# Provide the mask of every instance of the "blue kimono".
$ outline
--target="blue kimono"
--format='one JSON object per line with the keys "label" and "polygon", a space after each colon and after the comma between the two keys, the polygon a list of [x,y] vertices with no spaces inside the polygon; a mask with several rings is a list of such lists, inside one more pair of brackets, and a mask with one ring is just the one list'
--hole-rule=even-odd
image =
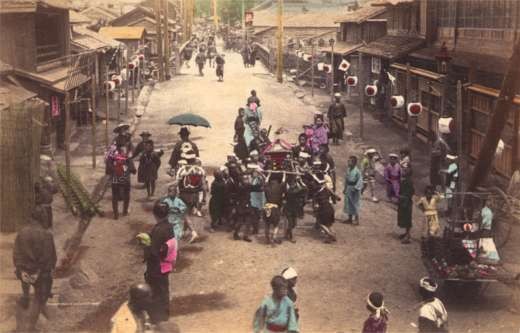
{"label": "blue kimono", "polygon": [[260,210],[263,209],[266,201],[265,194],[263,190],[264,180],[262,176],[256,176],[258,177],[253,177],[251,183],[252,187],[250,195],[250,206]]}
{"label": "blue kimono", "polygon": [[180,198],[176,197],[173,198],[168,196],[161,201],[167,204],[169,208],[168,217],[168,222],[172,225],[176,240],[179,242],[183,235],[184,227],[184,216],[187,210],[187,206]]}
{"label": "blue kimono", "polygon": [[255,314],[253,325],[254,332],[257,333],[282,332],[299,332],[298,324],[295,312],[294,304],[287,295],[279,302],[275,300],[270,296],[264,299]]}
{"label": "blue kimono", "polygon": [[349,215],[357,216],[359,213],[360,204],[361,192],[363,185],[363,181],[362,176],[358,168],[356,166],[353,168],[347,167],[344,184],[345,184],[344,194],[345,194],[344,208],[344,212]]}

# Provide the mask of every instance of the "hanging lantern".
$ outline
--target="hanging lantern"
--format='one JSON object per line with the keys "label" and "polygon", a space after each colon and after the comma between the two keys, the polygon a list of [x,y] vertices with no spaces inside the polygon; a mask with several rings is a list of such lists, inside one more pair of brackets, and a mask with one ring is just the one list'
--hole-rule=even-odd
{"label": "hanging lantern", "polygon": [[407,109],[409,115],[412,116],[417,116],[421,113],[423,108],[421,103],[409,103]]}
{"label": "hanging lantern", "polygon": [[123,80],[121,76],[121,75],[114,74],[111,76],[111,80],[117,85],[115,86],[119,86],[122,82]]}
{"label": "hanging lantern", "polygon": [[404,97],[400,95],[396,95],[398,96],[392,96],[390,100],[390,101],[392,108],[401,108],[404,106],[405,102]]}
{"label": "hanging lantern", "polygon": [[106,90],[111,91],[115,89],[116,85],[117,84],[113,81],[105,81],[104,84],[105,89],[108,89]]}
{"label": "hanging lantern", "polygon": [[455,122],[453,118],[451,117],[440,117],[438,121],[438,128],[440,133],[445,134],[453,133],[455,129]]}
{"label": "hanging lantern", "polygon": [[504,140],[500,139],[497,145],[497,147],[495,153],[497,155],[501,155],[503,153],[505,146]]}
{"label": "hanging lantern", "polygon": [[346,80],[346,84],[349,86],[357,86],[358,82],[358,77],[356,76],[347,76]]}
{"label": "hanging lantern", "polygon": [[365,88],[365,94],[370,97],[375,97],[373,96],[377,95],[378,90],[376,85],[367,85]]}

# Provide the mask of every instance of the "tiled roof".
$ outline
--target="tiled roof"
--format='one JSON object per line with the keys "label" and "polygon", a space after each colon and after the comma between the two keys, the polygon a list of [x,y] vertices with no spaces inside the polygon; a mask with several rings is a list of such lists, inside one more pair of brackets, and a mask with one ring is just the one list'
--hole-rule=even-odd
{"label": "tiled roof", "polygon": [[[335,22],[338,16],[338,13],[327,13],[315,12],[317,13],[307,12],[309,13],[293,14],[285,14],[283,18],[284,27],[294,28],[299,27],[303,28],[307,27],[312,28],[323,28],[336,27],[339,25]],[[257,27],[266,27],[277,26],[278,22],[276,13],[267,10],[265,11],[259,11],[254,13],[253,25]]]}
{"label": "tiled roof", "polygon": [[387,9],[384,7],[377,7],[371,6],[371,3],[367,3],[366,5],[354,11],[351,11],[344,15],[343,15],[336,19],[336,22],[343,23],[351,22],[354,23],[361,23],[369,19],[371,19],[386,12]]}
{"label": "tiled roof", "polygon": [[69,10],[69,19],[70,23],[74,24],[89,23],[92,21],[90,18],[80,13],[73,10]]}
{"label": "tiled roof", "polygon": [[358,49],[359,52],[392,60],[396,59],[420,48],[424,44],[424,40],[418,37],[402,36],[393,36],[387,35],[376,40]]}

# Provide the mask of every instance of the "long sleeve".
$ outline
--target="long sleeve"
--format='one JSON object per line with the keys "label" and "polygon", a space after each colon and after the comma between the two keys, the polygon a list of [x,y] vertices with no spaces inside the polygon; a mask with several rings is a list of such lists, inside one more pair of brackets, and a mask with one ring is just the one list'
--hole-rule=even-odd
{"label": "long sleeve", "polygon": [[290,333],[295,333],[299,332],[298,322],[297,319],[295,311],[294,304],[291,304],[290,308],[288,321],[287,330]]}
{"label": "long sleeve", "polygon": [[263,301],[260,307],[259,307],[255,313],[254,319],[253,322],[253,332],[256,333],[260,333],[263,329],[265,325],[266,310]]}
{"label": "long sleeve", "polygon": [[357,167],[355,169],[356,184],[355,185],[356,190],[361,191],[363,187],[363,180],[361,174],[361,173]]}

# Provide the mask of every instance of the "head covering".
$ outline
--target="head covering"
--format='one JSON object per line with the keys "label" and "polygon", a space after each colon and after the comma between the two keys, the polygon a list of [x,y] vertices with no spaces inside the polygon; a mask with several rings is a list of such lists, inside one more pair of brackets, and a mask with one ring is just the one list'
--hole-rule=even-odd
{"label": "head covering", "polygon": [[323,113],[319,112],[315,112],[314,115],[314,117],[315,119],[320,118],[323,120]]}
{"label": "head covering", "polygon": [[186,127],[182,127],[179,132],[180,135],[189,135],[190,133],[189,129]]}
{"label": "head covering", "polygon": [[341,97],[341,94],[340,93],[336,93],[335,92],[334,97]]}
{"label": "head covering", "polygon": [[419,287],[427,291],[432,293],[436,292],[436,291],[438,287],[437,283],[432,279],[429,277],[423,277],[420,281],[419,283]]}
{"label": "head covering", "polygon": [[446,157],[447,159],[451,160],[455,160],[459,157],[456,155],[447,154]]}
{"label": "head covering", "polygon": [[153,135],[151,133],[147,131],[142,131],[144,132],[141,132],[140,136],[143,137],[149,137]]}
{"label": "head covering", "polygon": [[301,151],[298,156],[301,158],[305,158],[306,159],[311,157],[310,154],[306,153],[308,152]]}
{"label": "head covering", "polygon": [[258,156],[259,154],[260,153],[256,150],[252,150],[249,154],[251,156]]}
{"label": "head covering", "polygon": [[384,298],[382,294],[378,292],[371,292],[367,297],[367,306],[375,312],[375,317],[378,318],[387,311],[385,307],[384,306]]}
{"label": "head covering", "polygon": [[390,153],[388,156],[390,157],[388,158],[394,158],[398,159],[400,157],[398,155],[394,153]]}
{"label": "head covering", "polygon": [[129,125],[125,123],[121,123],[119,124],[114,128],[113,132],[116,133],[120,133],[122,130],[129,129],[130,125]]}
{"label": "head covering", "polygon": [[297,271],[293,268],[292,267],[288,267],[283,270],[282,269],[281,275],[284,279],[289,280],[298,277]]}
{"label": "head covering", "polygon": [[377,152],[375,148],[368,148],[365,152],[364,154],[366,155],[371,154],[373,154]]}
{"label": "head covering", "polygon": [[181,159],[176,163],[179,165],[186,165],[188,164],[186,160],[187,159]]}
{"label": "head covering", "polygon": [[142,245],[146,246],[150,246],[151,244],[151,238],[149,234],[147,233],[139,233],[136,237],[136,238]]}
{"label": "head covering", "polygon": [[317,158],[313,160],[312,164],[317,166],[318,165],[322,165],[322,163],[321,159]]}
{"label": "head covering", "polygon": [[181,154],[181,158],[187,160],[193,160],[197,158],[197,157],[194,151],[192,150],[188,150],[190,151],[182,152]]}

